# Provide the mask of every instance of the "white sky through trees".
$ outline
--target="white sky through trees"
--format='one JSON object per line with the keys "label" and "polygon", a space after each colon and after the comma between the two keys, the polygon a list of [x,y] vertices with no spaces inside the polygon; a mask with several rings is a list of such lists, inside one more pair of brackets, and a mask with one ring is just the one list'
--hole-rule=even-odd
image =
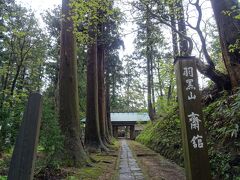
{"label": "white sky through trees", "polygon": [[[25,7],[30,8],[36,13],[36,16],[39,20],[40,25],[44,27],[43,23],[44,24],[41,18],[41,15],[39,15],[45,11],[45,10],[49,9],[53,9],[55,6],[60,5],[61,5],[62,1],[63,0],[16,0],[17,3],[20,4]],[[122,25],[122,34],[127,34],[127,35],[123,37],[123,39],[125,43],[125,49],[124,51],[120,50],[120,57],[121,59],[124,55],[128,55],[130,54],[134,51],[134,47],[133,42],[135,35],[129,32],[132,32],[132,22],[128,22]],[[118,4],[122,4],[121,0],[120,0]],[[129,15],[128,12],[127,15]]]}
{"label": "white sky through trees", "polygon": [[[120,56],[121,60],[125,55],[131,55],[134,50],[134,46],[133,41],[136,36],[135,32],[137,28],[130,11],[131,7],[130,8],[129,2],[132,0],[118,0],[116,4],[116,6],[120,7],[121,11],[124,11],[125,17],[125,22],[121,27],[121,31],[122,37],[124,41],[125,46],[125,50],[120,50]],[[53,9],[56,5],[61,5],[62,1],[63,0],[16,0],[17,3],[22,5],[23,6],[31,9],[35,12],[36,16],[39,20],[39,22],[40,26],[44,27],[44,24],[41,17],[41,13],[48,9]],[[209,0],[200,0],[205,3],[203,3],[203,20],[206,20],[205,21],[211,17],[212,17],[212,11],[211,7],[210,2]],[[189,20],[193,26],[196,22],[196,10],[190,8],[188,12],[189,13],[191,18]],[[197,43],[200,47],[200,43],[199,38],[195,32],[189,29],[188,33]],[[200,85],[206,84],[206,80],[203,80],[201,77],[199,80]],[[166,35],[168,36],[171,31],[166,29],[165,31],[164,29]],[[198,54],[195,49],[192,54],[194,55],[198,56]],[[170,39],[170,41],[166,43],[172,43]],[[168,39],[170,38],[165,38]]]}
{"label": "white sky through trees", "polygon": [[22,4],[22,5],[27,7],[31,6],[33,10],[37,11],[46,10],[46,9],[54,7],[54,5],[58,5],[61,4],[61,0],[16,0],[17,3]]}

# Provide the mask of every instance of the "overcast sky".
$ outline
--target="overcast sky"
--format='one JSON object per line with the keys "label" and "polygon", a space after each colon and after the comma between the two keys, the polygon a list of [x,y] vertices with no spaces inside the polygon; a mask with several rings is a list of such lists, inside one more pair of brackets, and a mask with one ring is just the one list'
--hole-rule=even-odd
{"label": "overcast sky", "polygon": [[33,10],[38,11],[39,11],[50,8],[54,7],[54,5],[58,5],[61,4],[61,0],[16,0],[16,2],[22,4],[24,6],[31,6]]}
{"label": "overcast sky", "polygon": [[[122,25],[122,34],[124,34],[127,36],[122,36],[125,46],[125,51],[120,50],[120,58],[121,58],[125,55],[130,55],[134,50],[134,46],[133,41],[135,37],[135,33],[129,33],[132,32],[135,28],[136,30],[136,25],[132,24],[131,19],[131,13],[125,10],[129,9],[129,5],[126,5],[127,1],[128,2],[132,0],[118,0],[117,3],[120,8],[121,6],[121,10],[125,12],[128,22]],[[29,8],[30,7],[35,12],[37,17],[39,20],[40,26],[43,26],[44,23],[41,19],[41,15],[40,15],[44,10],[48,9],[52,9],[54,6],[62,4],[62,0],[16,0],[17,3],[21,4],[21,5]],[[204,4],[204,14],[203,19],[211,17],[212,12],[210,2],[211,1],[207,0]],[[194,35],[193,38],[199,42],[198,37],[196,33],[191,31]],[[194,24],[196,21],[195,17],[189,20]],[[194,53],[193,51],[193,55],[198,55]],[[193,9],[193,13],[194,15],[194,11]]]}
{"label": "overcast sky", "polygon": [[[41,19],[41,15],[40,15],[44,10],[48,9],[52,9],[54,6],[59,5],[62,3],[62,0],[16,0],[17,3],[20,4],[25,7],[31,7],[31,9],[35,12],[37,17],[38,17],[40,25],[41,26],[43,25],[43,21]],[[122,57],[125,55],[133,53],[134,47],[133,43],[134,35],[128,33],[132,31],[132,26],[131,22],[129,22],[122,26],[123,34],[128,34],[127,36],[123,37],[123,39],[125,43],[125,51],[120,51],[120,57]],[[121,4],[121,0],[117,2]]]}

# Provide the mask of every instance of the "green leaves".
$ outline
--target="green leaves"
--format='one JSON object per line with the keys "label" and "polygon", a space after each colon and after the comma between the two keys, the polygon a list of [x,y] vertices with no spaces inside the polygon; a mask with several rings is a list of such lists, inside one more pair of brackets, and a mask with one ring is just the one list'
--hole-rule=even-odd
{"label": "green leaves", "polygon": [[[214,176],[219,179],[233,179],[237,176],[239,176],[239,174],[234,174],[236,169],[230,166],[231,158],[233,156],[237,153],[237,149],[239,148],[239,137],[240,139],[239,127],[240,123],[239,122],[240,115],[239,111],[240,105],[240,90],[235,95],[229,96],[226,94],[205,108],[204,111],[206,121],[206,125],[208,128],[208,136],[209,152],[211,163],[212,171]],[[238,173],[240,169],[238,167]]]}
{"label": "green leaves", "polygon": [[232,53],[236,52],[236,51],[240,52],[240,39],[236,39],[236,42],[234,44],[230,44],[228,48],[229,52]]}
{"label": "green leaves", "polygon": [[150,122],[145,128],[143,132],[137,137],[137,141],[138,141],[144,144],[167,158],[172,160],[180,165],[183,165],[183,154],[182,149],[181,138],[180,121],[178,116],[178,112],[176,112],[177,108],[175,105],[174,108],[172,106],[171,110],[160,119],[159,119],[154,123]]}
{"label": "green leaves", "polygon": [[14,144],[16,135],[18,132],[25,106],[26,99],[30,92],[36,91],[40,91],[42,85],[42,81],[44,69],[43,66],[45,59],[46,41],[44,33],[38,26],[36,18],[32,12],[12,2],[8,3],[4,4],[4,7],[0,6],[0,12],[2,16],[0,24],[0,30],[5,31],[1,34],[0,53],[0,75],[1,79],[0,86],[0,124],[1,128],[0,133],[0,147],[9,148]]}
{"label": "green leaves", "polygon": [[90,37],[92,36],[88,32],[94,30],[94,34],[96,35],[100,33],[97,29],[98,24],[100,24],[106,22],[108,17],[114,13],[114,10],[110,8],[112,3],[108,0],[101,0],[103,1],[95,0],[91,0],[87,1],[81,0],[72,0],[70,6],[72,10],[72,14],[71,17],[74,23],[74,32],[78,41],[82,44],[86,44],[91,43],[91,42],[94,37]]}
{"label": "green leaves", "polygon": [[40,144],[43,148],[42,152],[46,154],[45,159],[46,163],[45,166],[49,166],[56,167],[61,164],[59,161],[61,160],[56,157],[61,153],[63,146],[63,137],[61,134],[60,128],[58,122],[58,117],[56,113],[57,113],[55,105],[54,96],[53,98],[52,94],[54,90],[52,87],[49,87],[44,95],[43,108],[42,116],[42,120],[40,134],[40,139],[39,146]]}
{"label": "green leaves", "polygon": [[[207,136],[208,150],[209,155],[210,159],[211,169],[213,179],[237,179],[240,175],[240,169],[239,165],[233,165],[232,161],[233,161],[237,154],[239,154],[240,143],[240,129],[239,131],[240,123],[239,121],[240,117],[240,90],[237,93],[231,96],[228,94],[222,94],[222,96],[214,102],[204,108],[205,124]],[[178,118],[178,112],[176,112],[176,108],[171,107],[169,111],[164,111],[167,113],[155,123],[150,123],[146,126],[144,130],[137,138],[137,140],[158,152],[168,158],[171,159],[179,164],[183,164],[183,153],[181,149],[180,121]],[[167,106],[163,102],[162,105]]]}

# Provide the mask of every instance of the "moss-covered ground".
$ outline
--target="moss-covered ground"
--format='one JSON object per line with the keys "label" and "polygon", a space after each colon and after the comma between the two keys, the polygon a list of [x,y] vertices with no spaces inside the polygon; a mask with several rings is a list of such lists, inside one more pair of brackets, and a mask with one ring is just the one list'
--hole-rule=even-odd
{"label": "moss-covered ground", "polygon": [[[41,152],[38,152],[38,156],[35,169],[35,175],[34,179],[38,180],[47,179],[55,179],[78,180],[113,180],[117,178],[118,173],[117,169],[119,154],[119,146],[120,148],[119,142],[115,140],[113,145],[110,146],[111,151],[109,152],[93,153],[89,155],[93,161],[87,166],[80,168],[64,167],[58,166],[60,167],[52,168],[47,166],[43,166],[44,158],[41,154]],[[4,180],[8,178],[7,177],[8,169],[12,152],[5,152],[0,159],[0,180]]]}

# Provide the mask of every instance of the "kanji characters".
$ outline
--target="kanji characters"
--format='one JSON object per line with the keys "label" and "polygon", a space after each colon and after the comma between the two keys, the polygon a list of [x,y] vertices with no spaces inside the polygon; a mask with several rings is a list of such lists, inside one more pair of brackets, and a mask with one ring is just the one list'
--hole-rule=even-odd
{"label": "kanji characters", "polygon": [[196,89],[193,84],[194,80],[193,82],[193,79],[188,79],[186,80],[187,86],[186,90],[195,90]]}
{"label": "kanji characters", "polygon": [[185,67],[184,70],[183,75],[187,77],[193,77],[194,76],[193,71],[193,67]]}
{"label": "kanji characters", "polygon": [[[200,131],[200,125],[201,121],[199,118],[199,114],[195,113],[196,112],[192,112],[188,115],[187,115],[189,123],[190,129],[195,131],[194,132],[198,133],[198,134],[194,134],[192,138],[190,139],[194,149],[201,148],[203,148],[204,144],[203,143],[203,136],[201,135],[199,135]],[[186,97],[188,101],[196,100],[197,98],[196,94],[194,94],[194,93],[196,89],[194,79],[194,71],[193,67],[189,66],[191,67],[184,67],[183,70],[183,76],[187,77],[186,78],[185,82],[186,84],[187,97]]]}
{"label": "kanji characters", "polygon": [[188,95],[188,100],[195,100],[196,99],[196,95],[192,93],[194,92],[190,91],[190,95]]}
{"label": "kanji characters", "polygon": [[189,120],[189,121],[191,124],[191,129],[197,129],[199,132],[199,126],[200,128],[199,124],[201,121],[199,118],[199,114],[195,114],[193,111],[189,116],[188,114]]}
{"label": "kanji characters", "polygon": [[192,144],[194,149],[199,148],[203,148],[203,140],[202,142],[203,136],[197,135],[198,136],[193,136],[192,140],[191,141]]}

